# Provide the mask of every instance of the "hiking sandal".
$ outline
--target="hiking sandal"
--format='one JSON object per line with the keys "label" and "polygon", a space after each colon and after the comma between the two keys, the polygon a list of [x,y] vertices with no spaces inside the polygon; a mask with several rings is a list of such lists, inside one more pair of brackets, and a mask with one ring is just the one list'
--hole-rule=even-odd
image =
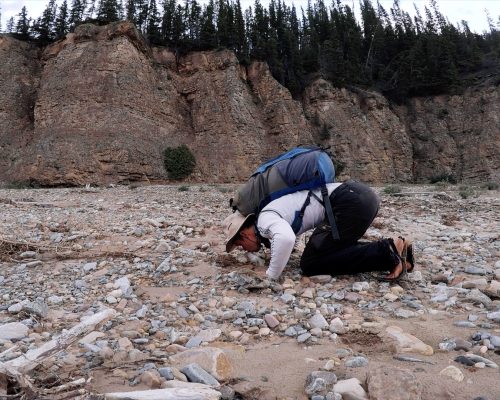
{"label": "hiking sandal", "polygon": [[[403,241],[403,248],[400,254],[393,240],[390,240],[389,243],[392,249],[397,255],[402,265],[402,271],[397,277],[393,278],[388,278],[385,276],[381,276],[377,279],[383,282],[397,282],[404,278],[407,274],[413,270],[414,266],[408,259],[408,249],[411,244],[408,240],[407,242],[403,236],[397,237]],[[411,269],[407,269],[406,261],[409,261],[412,266]],[[412,257],[414,262],[413,253],[413,247],[412,250]]]}
{"label": "hiking sandal", "polygon": [[[410,268],[407,268],[407,272],[410,273],[415,269],[415,259],[413,247],[413,243],[410,241],[408,241],[406,250],[407,260],[410,265]],[[403,237],[399,236],[400,239],[405,240]]]}

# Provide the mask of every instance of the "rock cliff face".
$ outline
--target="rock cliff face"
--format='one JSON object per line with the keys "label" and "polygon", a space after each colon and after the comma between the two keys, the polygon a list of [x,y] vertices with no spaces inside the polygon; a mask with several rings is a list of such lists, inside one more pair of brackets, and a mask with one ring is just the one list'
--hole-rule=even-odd
{"label": "rock cliff face", "polygon": [[344,168],[341,177],[350,177],[370,182],[424,181],[438,174],[454,175],[458,180],[475,181],[498,180],[500,165],[500,106],[498,86],[489,86],[460,96],[414,99],[408,107],[393,107],[383,96],[359,90],[336,89],[320,78],[307,87],[301,102],[293,100],[289,92],[274,80],[265,64],[256,62],[247,67],[240,66],[234,55],[227,51],[194,53],[177,59],[164,48],[150,48],[131,24],[117,23],[102,27],[83,25],[64,39],[42,50],[3,35],[0,40],[0,182],[29,181],[48,186],[119,183],[141,180],[162,181],[167,178],[163,165],[162,152],[165,147],[186,144],[195,155],[198,164],[191,180],[214,182],[240,181],[246,179],[258,163],[298,144],[321,143],[330,146]]}

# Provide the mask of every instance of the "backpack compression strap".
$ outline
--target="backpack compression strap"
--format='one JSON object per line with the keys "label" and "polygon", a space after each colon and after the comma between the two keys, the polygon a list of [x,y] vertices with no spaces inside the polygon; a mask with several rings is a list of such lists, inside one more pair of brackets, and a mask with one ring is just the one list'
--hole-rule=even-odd
{"label": "backpack compression strap", "polygon": [[329,196],[328,195],[328,191],[325,184],[321,187],[321,191],[323,198],[323,202],[329,223],[331,227],[332,235],[334,240],[340,240],[338,230],[333,213],[333,212]]}

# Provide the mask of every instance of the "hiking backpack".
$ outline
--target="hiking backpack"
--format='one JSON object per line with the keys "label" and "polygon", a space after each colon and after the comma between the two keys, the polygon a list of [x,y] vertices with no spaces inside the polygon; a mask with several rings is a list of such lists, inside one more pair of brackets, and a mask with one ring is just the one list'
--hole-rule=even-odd
{"label": "hiking backpack", "polygon": [[314,146],[299,146],[268,161],[261,164],[244,185],[239,188],[234,198],[230,199],[230,206],[245,216],[252,214],[257,215],[268,204],[272,201],[288,194],[303,190],[310,190],[302,209],[296,211],[292,227],[294,234],[298,232],[302,224],[302,219],[306,208],[309,204],[312,191],[321,187],[322,201],[318,199],[325,208],[334,239],[338,239],[338,234],[329,199],[326,184],[335,182],[335,169],[331,158],[324,148]]}

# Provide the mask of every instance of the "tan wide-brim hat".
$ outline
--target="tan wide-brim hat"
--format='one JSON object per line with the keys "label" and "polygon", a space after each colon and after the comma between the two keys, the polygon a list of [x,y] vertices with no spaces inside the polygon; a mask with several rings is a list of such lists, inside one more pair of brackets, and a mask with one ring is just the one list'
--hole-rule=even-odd
{"label": "tan wide-brim hat", "polygon": [[237,246],[233,243],[242,228],[246,226],[250,220],[256,216],[253,214],[249,214],[248,216],[244,216],[238,211],[236,211],[230,215],[223,221],[224,225],[224,229],[226,234],[226,252],[231,252]]}

